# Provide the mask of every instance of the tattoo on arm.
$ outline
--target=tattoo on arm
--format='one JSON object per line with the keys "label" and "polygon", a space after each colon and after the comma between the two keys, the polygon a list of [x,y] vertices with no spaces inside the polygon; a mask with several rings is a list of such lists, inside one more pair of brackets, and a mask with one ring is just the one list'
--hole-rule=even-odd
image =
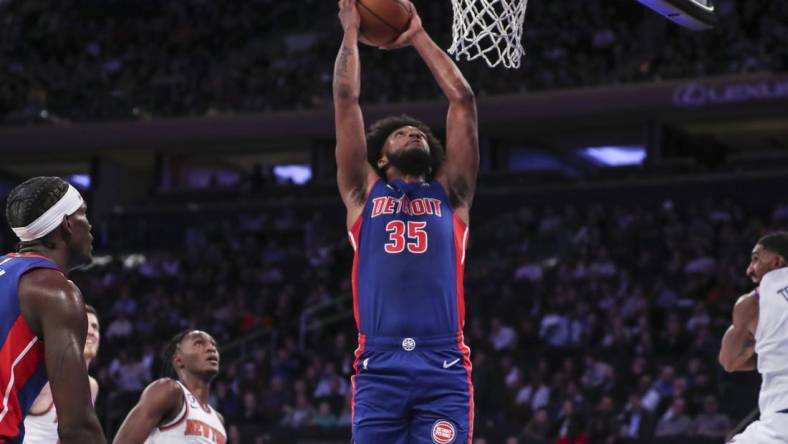
{"label": "tattoo on arm", "polygon": [[738,357],[744,356],[746,354],[754,347],[755,343],[754,339],[750,338],[749,338],[744,341],[744,342],[737,356]]}
{"label": "tattoo on arm", "polygon": [[342,77],[348,77],[348,65],[349,59],[353,52],[350,48],[344,46],[341,48],[337,68],[337,76]]}

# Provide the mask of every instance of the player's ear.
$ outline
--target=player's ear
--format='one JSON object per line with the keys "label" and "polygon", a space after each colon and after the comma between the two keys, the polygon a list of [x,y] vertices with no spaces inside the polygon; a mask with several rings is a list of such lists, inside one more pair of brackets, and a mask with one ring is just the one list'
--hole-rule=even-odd
{"label": "player's ear", "polygon": [[786,266],[786,261],[782,256],[778,255],[776,255],[776,266],[777,268],[781,268]]}
{"label": "player's ear", "polygon": [[179,369],[183,367],[183,361],[181,356],[180,353],[176,353],[173,357],[173,366],[175,369]]}
{"label": "player's ear", "polygon": [[67,215],[63,217],[63,220],[60,225],[60,229],[61,229],[65,239],[69,239],[72,233],[72,227],[70,219],[70,216]]}
{"label": "player's ear", "polygon": [[386,169],[386,167],[388,164],[388,160],[385,155],[383,155],[378,159],[377,164],[378,169],[382,171]]}

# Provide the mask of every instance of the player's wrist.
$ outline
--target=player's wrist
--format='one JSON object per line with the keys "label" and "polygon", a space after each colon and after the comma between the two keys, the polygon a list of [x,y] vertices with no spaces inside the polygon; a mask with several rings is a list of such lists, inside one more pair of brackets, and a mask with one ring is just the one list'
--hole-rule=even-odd
{"label": "player's wrist", "polygon": [[411,40],[411,44],[416,48],[423,47],[431,42],[431,38],[423,28],[420,28],[412,35]]}
{"label": "player's wrist", "polygon": [[351,25],[347,25],[343,26],[343,28],[344,34],[346,38],[349,37],[356,39],[357,39],[359,31],[359,25],[357,24],[353,24]]}

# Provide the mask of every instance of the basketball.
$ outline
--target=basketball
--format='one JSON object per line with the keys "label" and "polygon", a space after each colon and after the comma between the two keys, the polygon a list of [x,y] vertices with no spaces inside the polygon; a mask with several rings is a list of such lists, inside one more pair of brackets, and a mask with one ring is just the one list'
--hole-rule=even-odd
{"label": "basketball", "polygon": [[357,5],[361,20],[359,40],[364,44],[377,47],[386,44],[390,43],[397,39],[401,33],[408,29],[410,21],[411,13],[406,3],[399,0],[358,0]]}

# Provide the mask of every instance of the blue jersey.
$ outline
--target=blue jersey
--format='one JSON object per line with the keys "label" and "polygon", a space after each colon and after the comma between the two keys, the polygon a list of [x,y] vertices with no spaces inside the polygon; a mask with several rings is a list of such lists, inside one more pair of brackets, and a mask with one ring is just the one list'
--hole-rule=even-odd
{"label": "blue jersey", "polygon": [[0,407],[0,443],[4,444],[21,443],[24,436],[23,420],[33,402],[47,382],[47,378],[44,360],[44,345],[30,328],[21,313],[18,294],[18,286],[21,276],[32,269],[41,268],[57,269],[56,264],[46,257],[29,254],[10,254],[0,257],[0,343],[0,389],[3,395]]}
{"label": "blue jersey", "polygon": [[439,182],[409,183],[397,180],[388,183],[379,179],[372,187],[362,213],[350,232],[351,239],[355,252],[353,275],[354,313],[359,333],[368,336],[403,337],[427,337],[456,335],[462,332],[464,317],[463,273],[465,245],[468,233],[466,225],[453,211],[445,191]]}

